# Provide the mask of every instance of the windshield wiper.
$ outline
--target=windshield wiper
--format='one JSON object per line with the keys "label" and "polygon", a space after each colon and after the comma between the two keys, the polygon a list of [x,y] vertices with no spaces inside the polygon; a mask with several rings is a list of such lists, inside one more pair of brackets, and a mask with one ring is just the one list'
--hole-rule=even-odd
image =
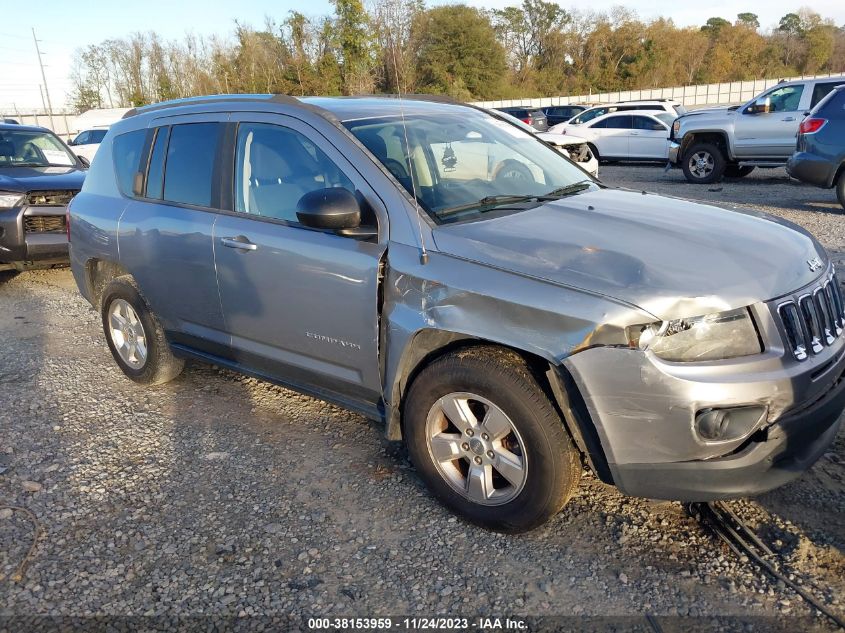
{"label": "windshield wiper", "polygon": [[436,212],[438,217],[446,217],[466,210],[486,208],[493,208],[507,204],[540,200],[542,196],[534,195],[492,195],[473,202],[445,208]]}
{"label": "windshield wiper", "polygon": [[538,199],[543,200],[552,200],[577,193],[586,189],[592,184],[595,183],[591,180],[584,179],[586,180],[579,181],[554,190],[542,196],[539,196]]}

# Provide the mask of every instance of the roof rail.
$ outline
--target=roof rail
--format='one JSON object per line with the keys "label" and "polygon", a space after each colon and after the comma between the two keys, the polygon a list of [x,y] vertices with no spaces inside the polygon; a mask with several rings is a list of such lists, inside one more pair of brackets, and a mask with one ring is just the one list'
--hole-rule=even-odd
{"label": "roof rail", "polygon": [[295,98],[284,95],[258,94],[218,94],[216,95],[208,95],[189,97],[165,101],[153,104],[133,108],[124,114],[123,119],[129,118],[136,115],[171,108],[196,104],[219,103],[233,101],[250,102],[273,101],[277,102],[300,103]]}

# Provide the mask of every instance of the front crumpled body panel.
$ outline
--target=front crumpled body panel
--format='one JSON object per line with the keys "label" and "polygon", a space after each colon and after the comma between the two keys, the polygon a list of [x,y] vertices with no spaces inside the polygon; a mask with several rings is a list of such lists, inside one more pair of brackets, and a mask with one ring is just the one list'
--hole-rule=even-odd
{"label": "front crumpled body panel", "polygon": [[[418,248],[391,243],[384,282],[384,299],[382,337],[385,395],[390,408],[398,405],[408,368],[420,360],[414,353],[425,355],[427,350],[415,349],[415,337],[428,335],[436,337],[440,345],[451,340],[476,339],[501,344],[534,354],[555,365],[575,351],[597,345],[616,344],[624,340],[626,326],[652,321],[654,317],[622,302],[579,290],[562,289],[559,285],[507,272],[432,251],[427,265],[420,265]],[[396,429],[388,429],[388,435],[396,439]]]}

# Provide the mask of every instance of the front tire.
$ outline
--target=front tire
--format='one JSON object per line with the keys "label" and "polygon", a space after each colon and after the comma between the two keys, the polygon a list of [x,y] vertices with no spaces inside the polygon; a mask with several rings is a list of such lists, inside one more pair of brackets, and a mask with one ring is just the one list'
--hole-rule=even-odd
{"label": "front tire", "polygon": [[709,143],[694,143],[686,152],[682,161],[682,170],[688,182],[696,184],[709,184],[718,181],[724,175],[726,167],[726,160],[721,150],[716,145]]}
{"label": "front tire", "polygon": [[106,340],[116,362],[127,377],[140,384],[153,385],[168,382],[180,374],[185,362],[175,357],[170,348],[160,323],[140,293],[134,280],[129,275],[116,278],[107,285],[102,293],[101,314]]}
{"label": "front tire", "polygon": [[412,383],[404,407],[405,436],[411,459],[430,490],[451,509],[470,521],[490,529],[511,533],[527,531],[547,521],[563,507],[577,487],[581,473],[581,460],[555,408],[523,359],[513,351],[491,347],[476,347],[448,354],[425,368]]}

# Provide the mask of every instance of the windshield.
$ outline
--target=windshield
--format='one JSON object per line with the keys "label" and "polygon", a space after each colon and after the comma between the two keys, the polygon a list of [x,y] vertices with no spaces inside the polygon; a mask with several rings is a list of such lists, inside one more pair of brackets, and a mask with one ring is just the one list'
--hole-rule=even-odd
{"label": "windshield", "polygon": [[0,167],[19,166],[37,167],[54,166],[74,166],[78,163],[75,157],[56,136],[49,132],[28,130],[6,130],[0,130]]}
{"label": "windshield", "polygon": [[[472,219],[494,210],[518,211],[527,208],[525,203],[539,202],[538,197],[570,195],[589,187],[593,181],[585,182],[584,172],[555,150],[538,140],[534,135],[481,111],[467,108],[459,112],[407,115],[404,130],[401,116],[348,121],[345,125],[403,186],[412,196],[415,188],[420,206],[438,223]],[[566,188],[578,184],[572,191]]]}

